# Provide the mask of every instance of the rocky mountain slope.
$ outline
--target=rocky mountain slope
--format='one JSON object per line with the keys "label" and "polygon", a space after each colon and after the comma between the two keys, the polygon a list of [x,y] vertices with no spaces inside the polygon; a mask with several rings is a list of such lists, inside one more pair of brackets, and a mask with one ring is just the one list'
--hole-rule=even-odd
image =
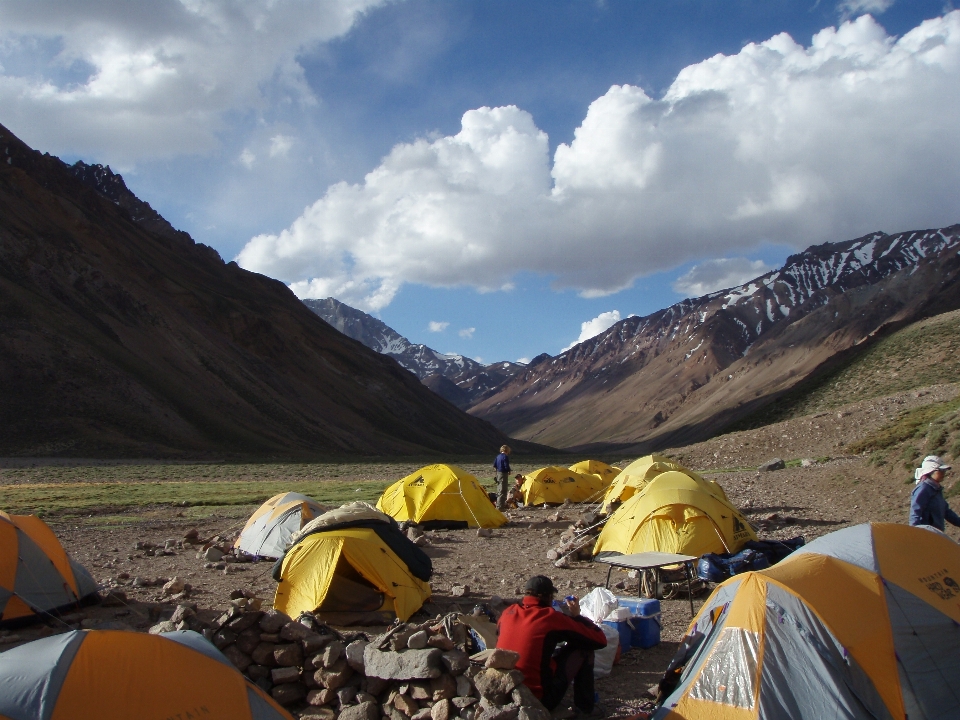
{"label": "rocky mountain slope", "polygon": [[332,297],[324,299],[306,299],[304,304],[338,330],[377,352],[392,357],[403,367],[417,376],[427,387],[459,407],[465,407],[475,402],[492,389],[501,385],[525,366],[515,363],[501,362],[486,366],[462,355],[440,353],[422,344],[413,343],[373,316],[344,304]]}
{"label": "rocky mountain slope", "polygon": [[70,169],[56,158],[36,153],[0,126],[0,428],[0,455],[131,456],[205,456],[302,457],[326,454],[382,454],[489,452],[507,439],[486,422],[470,417],[435,395],[393,362],[339,333],[307,309],[282,283],[244,270],[175,229],[126,189],[121,177],[105,168],[80,164]]}
{"label": "rocky mountain slope", "polygon": [[886,331],[923,317],[960,307],[960,285],[956,282],[959,269],[960,225],[946,228],[895,234],[875,233],[855,240],[814,246],[788,259],[783,267],[739,287],[682,302],[645,317],[628,317],[605,332],[555,357],[541,355],[509,382],[471,408],[470,412],[489,420],[509,434],[559,447],[582,448],[588,446],[637,452],[698,441],[771,402],[803,378]]}

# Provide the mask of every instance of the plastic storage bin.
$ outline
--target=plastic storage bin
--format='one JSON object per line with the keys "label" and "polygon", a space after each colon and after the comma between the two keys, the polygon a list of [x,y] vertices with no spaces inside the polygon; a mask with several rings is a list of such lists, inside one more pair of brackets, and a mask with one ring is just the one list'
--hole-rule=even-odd
{"label": "plastic storage bin", "polygon": [[630,623],[633,627],[631,631],[631,647],[648,648],[660,643],[661,621],[661,612],[659,600],[633,597],[617,597],[618,603],[621,608],[629,608],[631,615]]}
{"label": "plastic storage bin", "polygon": [[632,635],[633,629],[630,622],[626,620],[618,621],[605,620],[601,623],[616,630],[619,636],[619,642],[621,653],[625,653],[632,647]]}

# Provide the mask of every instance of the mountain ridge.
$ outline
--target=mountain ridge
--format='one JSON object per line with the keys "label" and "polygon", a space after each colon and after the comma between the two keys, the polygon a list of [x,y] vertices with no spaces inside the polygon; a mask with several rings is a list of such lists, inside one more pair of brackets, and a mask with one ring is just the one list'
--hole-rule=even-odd
{"label": "mountain ridge", "polygon": [[739,286],[682,301],[644,317],[630,317],[555,357],[538,356],[526,369],[468,410],[491,421],[507,433],[571,449],[633,446],[639,451],[705,438],[715,429],[769,401],[832,357],[891,325],[915,319],[933,307],[960,308],[956,279],[960,224],[943,228],[894,234],[872,233],[853,240],[817,245],[789,257],[782,267]]}
{"label": "mountain ridge", "polygon": [[378,319],[360,310],[329,297],[324,299],[304,299],[303,303],[339,331],[379,353],[390,356],[404,368],[414,374],[430,389],[459,407],[464,408],[477,401],[492,389],[499,386],[522,368],[521,364],[504,361],[485,365],[465,356],[441,353],[425,345],[412,342]]}
{"label": "mountain ridge", "polygon": [[129,191],[120,176],[101,166],[69,165],[32,149],[0,125],[0,271],[0,424],[0,454],[21,456],[280,457],[490,452],[509,439],[486,422],[478,422],[431,393],[395,363],[336,332],[302,304],[283,283],[223,262],[217,252],[176,230]]}

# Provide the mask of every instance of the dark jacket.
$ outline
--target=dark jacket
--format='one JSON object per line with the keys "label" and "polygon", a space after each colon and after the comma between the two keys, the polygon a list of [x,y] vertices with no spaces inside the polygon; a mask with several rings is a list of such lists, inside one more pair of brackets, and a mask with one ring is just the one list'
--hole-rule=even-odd
{"label": "dark jacket", "polygon": [[504,453],[500,453],[496,458],[492,466],[499,472],[504,473],[509,473],[511,470],[509,456]]}
{"label": "dark jacket", "polygon": [[536,597],[525,596],[520,604],[511,605],[503,611],[498,623],[500,628],[497,647],[520,653],[520,659],[516,667],[523,673],[525,683],[538,698],[543,698],[543,686],[550,683],[554,670],[551,659],[557,644],[564,641],[575,648],[593,650],[605,647],[607,643],[605,633],[586,617],[571,617],[550,607],[540,606]]}
{"label": "dark jacket", "polygon": [[942,531],[945,529],[945,521],[960,527],[960,516],[950,508],[943,494],[942,485],[925,477],[917,485],[912,493],[909,524],[913,526],[918,525],[929,525]]}

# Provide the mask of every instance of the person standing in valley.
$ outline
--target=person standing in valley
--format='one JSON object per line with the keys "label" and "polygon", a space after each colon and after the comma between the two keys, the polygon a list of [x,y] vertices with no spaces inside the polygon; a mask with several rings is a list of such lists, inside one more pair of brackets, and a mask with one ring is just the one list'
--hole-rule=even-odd
{"label": "person standing in valley", "polygon": [[941,531],[945,531],[945,521],[960,528],[960,516],[952,510],[943,495],[942,483],[945,477],[945,471],[951,469],[950,465],[943,464],[939,456],[927,456],[915,472],[916,486],[912,494],[909,522],[910,526],[929,525]]}
{"label": "person standing in valley", "polygon": [[500,452],[494,461],[493,466],[496,471],[497,495],[497,508],[502,512],[506,507],[508,492],[509,475],[511,471],[509,456],[512,450],[506,444],[500,447]]}

